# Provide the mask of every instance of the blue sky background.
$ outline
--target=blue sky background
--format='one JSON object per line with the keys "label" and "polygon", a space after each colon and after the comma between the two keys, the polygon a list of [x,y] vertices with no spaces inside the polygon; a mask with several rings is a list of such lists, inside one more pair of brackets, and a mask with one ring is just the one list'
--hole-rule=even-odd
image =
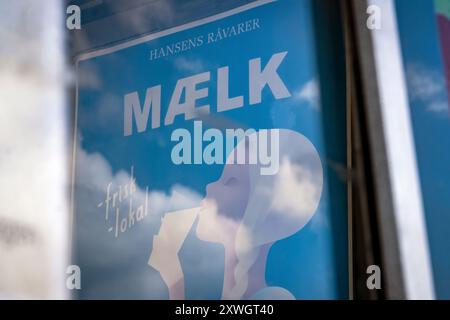
{"label": "blue sky background", "polygon": [[405,71],[407,76],[411,112],[424,204],[437,297],[441,299],[450,299],[450,171],[450,122],[444,70],[443,66],[437,29],[437,23],[432,0],[396,0],[399,28],[403,53]]}
{"label": "blue sky background", "polygon": [[[164,119],[171,93],[178,79],[205,71],[211,71],[211,80],[208,85],[210,97],[199,101],[199,105],[209,102],[211,106],[211,115],[203,119],[204,128],[215,127],[221,129],[235,127],[270,128],[289,128],[302,133],[313,143],[321,156],[325,174],[325,185],[319,208],[310,223],[298,233],[275,244],[269,253],[266,277],[268,285],[285,287],[299,299],[324,299],[347,298],[347,264],[347,210],[343,201],[333,201],[339,205],[331,208],[328,187],[330,182],[343,190],[337,196],[345,196],[345,184],[338,181],[336,175],[328,172],[328,161],[324,142],[322,117],[328,114],[328,110],[345,109],[344,101],[335,101],[328,105],[319,105],[316,89],[319,78],[317,67],[311,0],[282,0],[228,18],[86,61],[80,62],[78,72],[80,82],[78,100],[78,121],[79,147],[84,158],[77,158],[77,180],[82,181],[83,172],[94,166],[80,160],[87,159],[107,168],[108,175],[114,178],[134,166],[138,185],[169,196],[175,185],[182,185],[203,198],[206,184],[217,180],[223,170],[223,165],[203,166],[176,166],[172,164],[170,156],[173,145],[169,136],[175,128],[182,127],[192,130],[193,121],[185,121],[183,116],[175,117],[175,124],[128,137],[123,137],[123,95],[138,90],[142,102],[146,88],[162,84],[162,119]],[[80,297],[107,297],[118,292],[123,297],[148,298],[167,298],[167,293],[156,271],[151,269],[147,264],[152,237],[158,230],[159,220],[155,217],[148,226],[140,225],[130,231],[130,235],[114,240],[111,234],[97,228],[101,224],[103,216],[93,210],[102,199],[101,192],[96,193],[86,187],[86,183],[77,183],[75,192],[76,210],[75,257],[89,281],[84,284]],[[220,297],[223,269],[223,250],[217,245],[200,241],[192,230],[180,254],[186,281],[186,299],[214,299]],[[273,53],[289,51],[279,71],[293,96],[284,100],[275,100],[267,87],[263,93],[262,105],[248,106],[248,60],[260,56],[264,66]],[[151,49],[209,32],[220,26],[227,26],[258,17],[262,29],[186,52],[181,55],[149,61],[149,53]],[[216,69],[226,65],[230,66],[230,96],[244,94],[244,108],[217,114],[215,108],[216,95],[215,91]],[[345,165],[345,139],[332,142],[341,145],[342,154],[333,160]],[[345,137],[345,122],[333,128],[336,137]],[[199,266],[197,262],[206,256],[212,265]],[[104,259],[115,263],[105,263],[100,255],[115,255]],[[338,277],[344,285],[338,288]],[[112,250],[115,245],[123,250]]]}

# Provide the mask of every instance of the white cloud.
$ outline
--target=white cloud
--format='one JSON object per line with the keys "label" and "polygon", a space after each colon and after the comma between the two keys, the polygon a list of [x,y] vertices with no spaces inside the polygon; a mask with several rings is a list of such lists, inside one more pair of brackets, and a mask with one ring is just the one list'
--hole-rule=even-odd
{"label": "white cloud", "polygon": [[[160,276],[146,264],[151,252],[151,242],[153,237],[158,231],[161,219],[167,211],[172,210],[197,206],[201,198],[199,194],[181,185],[174,185],[168,194],[162,191],[149,191],[149,213],[142,221],[136,221],[135,225],[115,238],[115,230],[109,233],[108,228],[113,224],[105,222],[104,206],[98,209],[98,204],[104,200],[107,186],[111,183],[111,191],[115,191],[130,181],[130,174],[125,171],[120,171],[114,174],[108,161],[100,153],[89,153],[81,148],[77,148],[76,197],[75,211],[77,215],[75,227],[77,236],[75,246],[80,254],[76,261],[82,261],[81,267],[87,268],[90,273],[90,282],[84,284],[83,298],[165,298],[166,288],[162,282]],[[145,203],[146,193],[145,186],[138,186],[133,198],[133,209]],[[119,205],[120,211],[124,213],[121,218],[125,217],[128,210],[128,202],[124,201]],[[134,168],[134,176],[139,175],[139,168]]]}
{"label": "white cloud", "polygon": [[420,102],[426,104],[426,110],[433,113],[444,115],[448,115],[448,103],[446,91],[446,85],[445,78],[438,72],[427,68],[418,64],[410,64],[407,68],[407,76],[412,102]]}
{"label": "white cloud", "polygon": [[429,110],[431,112],[441,113],[448,112],[449,108],[447,101],[443,100],[439,100],[441,101],[434,101],[430,102],[427,108],[427,110]]}
{"label": "white cloud", "polygon": [[[308,221],[310,217],[316,210],[319,202],[322,191],[322,182],[321,173],[313,172],[299,164],[292,163],[288,158],[284,158],[280,167],[280,170],[275,182],[275,187],[273,191],[274,203],[274,208],[279,212],[281,212],[285,215],[293,214],[296,219],[298,215],[303,216],[306,221]],[[295,194],[297,196],[291,196]]]}
{"label": "white cloud", "polygon": [[294,95],[297,100],[304,101],[308,103],[315,109],[319,109],[320,107],[320,88],[317,79],[312,79],[309,81],[300,88]]}
{"label": "white cloud", "polygon": [[186,71],[190,73],[199,73],[205,70],[204,66],[201,60],[188,59],[184,57],[179,57],[174,60],[174,66],[180,71]]}
{"label": "white cloud", "polygon": [[138,10],[132,10],[132,18],[128,11],[122,12],[121,3],[112,1],[109,5],[113,7],[117,6],[118,7],[113,9],[117,12],[120,12],[116,15],[123,25],[130,27],[137,33],[148,32],[151,26],[165,24],[163,25],[171,24],[175,17],[175,12],[173,5],[170,1],[151,1],[148,3],[140,6]]}

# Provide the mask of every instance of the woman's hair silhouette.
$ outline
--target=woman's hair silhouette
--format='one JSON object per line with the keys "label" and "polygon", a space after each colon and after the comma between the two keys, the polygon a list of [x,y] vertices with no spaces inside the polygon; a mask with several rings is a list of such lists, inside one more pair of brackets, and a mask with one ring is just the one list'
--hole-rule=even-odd
{"label": "woman's hair silhouette", "polygon": [[[261,164],[235,164],[232,160],[233,154],[228,155],[228,159],[219,180],[209,185],[203,207],[200,211],[196,235],[202,240],[221,243],[225,246],[225,271],[222,298],[229,299],[249,298],[265,288],[265,268],[268,251],[273,243],[292,235],[304,227],[315,213],[322,193],[323,173],[321,162],[318,153],[310,141],[300,133],[286,129],[259,130],[255,136],[240,141],[233,152],[257,152],[257,141],[262,137],[270,137],[270,143],[278,143],[279,161],[279,171],[273,175],[261,175]],[[275,299],[278,294],[286,298],[286,290],[274,287],[270,294]]]}

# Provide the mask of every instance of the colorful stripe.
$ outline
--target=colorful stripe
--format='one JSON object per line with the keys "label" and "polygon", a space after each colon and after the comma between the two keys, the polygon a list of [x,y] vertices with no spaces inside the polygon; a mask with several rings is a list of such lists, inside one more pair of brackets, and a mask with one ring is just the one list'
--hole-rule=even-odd
{"label": "colorful stripe", "polygon": [[440,14],[450,19],[450,0],[435,0],[435,8],[438,14]]}
{"label": "colorful stripe", "polygon": [[441,48],[443,60],[445,67],[445,71],[447,83],[447,89],[450,97],[450,0],[435,0],[435,7],[437,14],[437,22],[439,30]]}

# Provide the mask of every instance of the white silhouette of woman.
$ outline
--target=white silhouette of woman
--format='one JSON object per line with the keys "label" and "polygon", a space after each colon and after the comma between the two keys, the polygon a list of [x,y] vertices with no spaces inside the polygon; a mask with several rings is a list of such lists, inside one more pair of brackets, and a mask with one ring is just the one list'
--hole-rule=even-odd
{"label": "white silhouette of woman", "polygon": [[278,287],[267,287],[265,279],[266,261],[271,246],[277,241],[292,235],[304,227],[316,211],[322,191],[323,181],[323,171],[318,153],[310,141],[304,136],[294,131],[285,129],[273,129],[256,132],[257,140],[251,137],[240,142],[233,152],[243,152],[248,155],[257,150],[256,142],[262,133],[271,137],[271,143],[278,143],[280,164],[278,172],[273,175],[261,175],[261,164],[235,164],[233,153],[229,157],[219,180],[207,186],[207,194],[198,213],[199,217],[196,232],[199,239],[223,244],[225,251],[225,259],[224,280],[222,294],[222,299],[294,299],[293,295],[288,290]]}
{"label": "white silhouette of woman", "polygon": [[[308,139],[297,132],[285,129],[261,130],[240,142],[229,156],[219,181],[207,185],[207,194],[200,208],[193,208],[167,213],[163,219],[158,235],[154,236],[153,245],[148,264],[159,271],[169,290],[169,299],[185,299],[184,277],[178,254],[194,222],[198,218],[196,232],[198,239],[223,244],[225,251],[225,263],[222,299],[294,299],[293,295],[282,287],[267,287],[265,280],[266,261],[270,248],[274,242],[290,236],[302,229],[315,213],[321,196],[323,180],[322,165],[317,151]],[[248,160],[241,164],[235,164],[234,155],[243,154],[249,157],[256,154],[258,146],[261,147],[261,140],[271,138],[269,143],[276,143],[278,148],[270,148],[279,152],[279,169],[274,175],[262,175],[261,164],[249,164]]]}

